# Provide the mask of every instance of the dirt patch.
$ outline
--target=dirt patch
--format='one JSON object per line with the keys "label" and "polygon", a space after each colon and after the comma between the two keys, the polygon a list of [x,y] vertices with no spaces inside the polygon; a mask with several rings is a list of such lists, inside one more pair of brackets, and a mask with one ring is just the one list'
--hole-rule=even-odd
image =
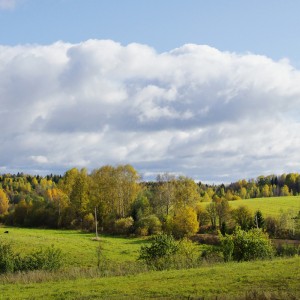
{"label": "dirt patch", "polygon": [[276,247],[281,246],[287,244],[289,245],[300,246],[300,240],[296,240],[284,239],[272,239],[272,242]]}
{"label": "dirt patch", "polygon": [[211,234],[197,234],[193,236],[192,235],[191,239],[193,242],[197,242],[201,244],[215,245],[219,245],[220,243],[220,241],[217,235]]}

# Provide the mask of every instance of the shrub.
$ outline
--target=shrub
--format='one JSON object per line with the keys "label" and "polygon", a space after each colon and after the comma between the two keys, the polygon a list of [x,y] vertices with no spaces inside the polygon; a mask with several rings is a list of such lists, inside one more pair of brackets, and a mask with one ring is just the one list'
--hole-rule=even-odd
{"label": "shrub", "polygon": [[2,273],[13,272],[15,268],[15,255],[10,244],[2,243],[1,241],[0,246],[0,273]]}
{"label": "shrub", "polygon": [[21,271],[44,270],[51,271],[59,269],[63,263],[63,258],[62,253],[60,249],[56,249],[52,246],[45,249],[38,250],[31,253],[26,256],[22,257],[18,254],[14,253],[11,244],[0,243],[0,273],[5,273]]}
{"label": "shrub", "polygon": [[43,270],[52,271],[57,270],[62,266],[63,262],[63,258],[62,253],[60,249],[56,249],[52,246],[45,249],[43,249],[37,250],[27,256],[25,256],[22,262],[22,270],[26,271],[33,270]]}
{"label": "shrub", "polygon": [[291,256],[300,255],[300,245],[288,244],[280,244],[276,249],[276,254],[279,256]]}
{"label": "shrub", "polygon": [[139,260],[143,260],[150,268],[158,270],[169,269],[172,265],[172,258],[178,251],[178,246],[174,238],[170,235],[162,234],[154,237],[151,243],[151,245],[147,246],[141,246]]}
{"label": "shrub", "polygon": [[83,217],[82,228],[85,230],[89,231],[93,231],[95,228],[95,222],[94,217],[92,213],[90,213],[88,214]]}
{"label": "shrub", "polygon": [[159,234],[161,231],[162,225],[159,219],[156,215],[150,215],[148,216],[143,218],[137,222],[137,228],[136,233],[143,235],[148,235]]}
{"label": "shrub", "polygon": [[174,267],[177,268],[190,268],[198,266],[200,262],[200,255],[199,251],[197,247],[193,242],[186,238],[183,239],[178,242],[178,250],[175,255],[174,260]]}
{"label": "shrub", "polygon": [[224,261],[227,262],[232,260],[232,257],[234,249],[234,240],[232,235],[225,235],[225,238],[223,235],[219,235],[221,243],[221,247],[224,258]]}
{"label": "shrub", "polygon": [[201,254],[201,259],[209,263],[215,263],[222,262],[224,261],[223,257],[222,252],[220,249],[220,247],[211,245],[206,245],[206,249],[203,250]]}
{"label": "shrub", "polygon": [[115,233],[120,234],[129,234],[133,226],[134,221],[132,217],[128,217],[126,218],[122,218],[115,221]]}
{"label": "shrub", "polygon": [[[269,238],[267,234],[260,229],[253,228],[247,232],[238,228],[237,228],[233,235],[229,236],[221,237],[221,246],[224,257],[226,261],[230,260],[231,256],[234,260],[241,261],[246,261],[258,259],[262,259],[271,258],[274,254],[274,249]],[[231,246],[233,242],[233,247]]]}

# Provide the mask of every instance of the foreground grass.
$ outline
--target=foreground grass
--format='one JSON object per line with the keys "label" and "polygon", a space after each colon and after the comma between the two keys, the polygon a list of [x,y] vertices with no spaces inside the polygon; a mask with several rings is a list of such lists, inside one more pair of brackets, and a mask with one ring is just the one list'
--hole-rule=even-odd
{"label": "foreground grass", "polygon": [[201,297],[205,299],[222,295],[227,299],[231,299],[244,295],[248,291],[253,291],[273,293],[285,296],[276,299],[288,299],[287,295],[294,295],[290,299],[299,299],[300,295],[300,272],[299,268],[300,264],[300,257],[295,257],[288,259],[278,259],[271,261],[261,261],[238,263],[219,264],[212,266],[204,266],[197,269],[151,272],[128,276],[71,280],[55,281],[26,284],[0,284],[0,299],[117,299],[145,299],[149,298],[176,299],[184,298],[197,299]]}

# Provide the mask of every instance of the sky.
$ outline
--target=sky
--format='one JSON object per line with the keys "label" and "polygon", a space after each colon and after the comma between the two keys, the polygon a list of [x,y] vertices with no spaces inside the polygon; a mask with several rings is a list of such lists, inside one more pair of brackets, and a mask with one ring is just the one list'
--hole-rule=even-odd
{"label": "sky", "polygon": [[299,20],[300,2],[289,0],[218,1],[184,0],[126,0],[0,0],[0,173],[61,174],[73,167],[95,169],[107,164],[132,164],[146,180],[150,180],[160,173],[167,172],[211,183],[227,183],[243,178],[248,179],[263,175],[299,172],[300,162],[300,63]]}

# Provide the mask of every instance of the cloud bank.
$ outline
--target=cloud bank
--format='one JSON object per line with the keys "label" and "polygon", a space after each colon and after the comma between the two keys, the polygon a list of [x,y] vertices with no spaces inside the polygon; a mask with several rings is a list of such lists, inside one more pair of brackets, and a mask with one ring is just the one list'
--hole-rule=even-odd
{"label": "cloud bank", "polygon": [[61,42],[46,46],[32,45],[8,47],[0,45],[0,123],[1,129],[0,168],[2,172],[20,171],[35,173],[63,172],[74,166],[92,169],[108,164],[131,163],[147,178],[164,171],[187,175],[197,180],[226,182],[240,178],[249,178],[264,174],[299,171],[300,163],[300,72],[289,64],[288,60],[274,61],[264,56],[223,52],[208,46],[188,44],[165,53],[158,53],[151,47],[135,43],[124,46],[110,40],[90,40],[77,44],[69,44]]}

